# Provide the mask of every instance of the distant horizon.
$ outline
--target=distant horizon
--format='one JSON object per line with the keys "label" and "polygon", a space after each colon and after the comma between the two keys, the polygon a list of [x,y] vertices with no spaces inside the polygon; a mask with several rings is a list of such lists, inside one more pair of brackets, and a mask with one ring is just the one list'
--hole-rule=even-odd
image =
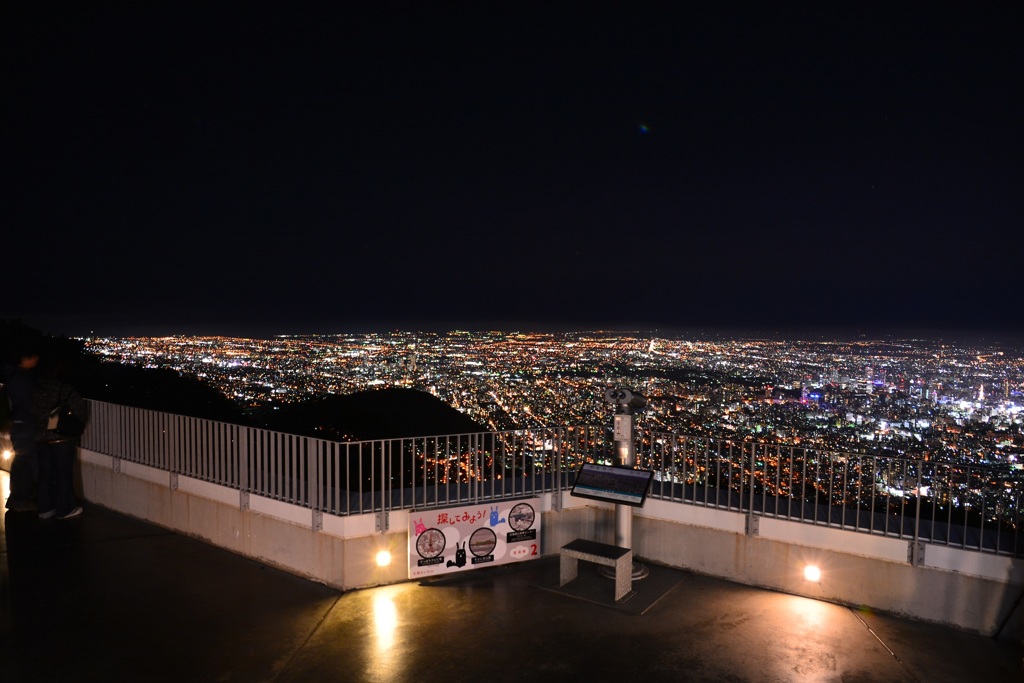
{"label": "distant horizon", "polygon": [[200,337],[267,338],[290,336],[403,333],[408,334],[448,334],[454,332],[487,333],[530,333],[555,334],[609,333],[672,338],[690,337],[696,339],[758,339],[808,341],[855,341],[869,339],[892,339],[1005,344],[1024,347],[1024,330],[996,326],[988,328],[978,326],[948,327],[933,325],[888,326],[880,324],[794,323],[773,325],[712,323],[670,326],[626,321],[621,324],[590,322],[566,323],[479,320],[395,321],[388,322],[354,321],[348,324],[312,320],[307,322],[284,320],[280,324],[237,320],[206,321],[180,320],[163,323],[100,319],[94,325],[81,319],[85,316],[0,315],[0,320],[19,321],[46,334],[71,338],[104,337],[162,337],[183,336]]}
{"label": "distant horizon", "polygon": [[688,338],[719,341],[764,339],[774,341],[804,341],[811,342],[888,340],[1002,344],[1024,347],[1024,334],[1002,330],[945,330],[932,328],[900,329],[867,329],[803,326],[769,329],[705,326],[672,329],[658,328],[597,326],[569,328],[546,325],[528,326],[424,326],[380,327],[360,326],[349,329],[334,329],[313,325],[306,329],[277,330],[233,327],[178,330],[163,326],[140,326],[133,330],[126,329],[106,331],[96,330],[66,334],[56,333],[40,328],[48,334],[73,338],[104,337],[218,337],[244,339],[267,339],[287,337],[405,334],[430,334],[445,335],[462,332],[473,334],[615,334],[659,338]]}

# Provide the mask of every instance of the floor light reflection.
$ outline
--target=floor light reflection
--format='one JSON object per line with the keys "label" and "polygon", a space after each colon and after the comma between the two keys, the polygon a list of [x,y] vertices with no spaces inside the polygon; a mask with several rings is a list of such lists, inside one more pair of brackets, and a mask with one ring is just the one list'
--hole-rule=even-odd
{"label": "floor light reflection", "polygon": [[379,595],[374,598],[373,607],[375,630],[377,638],[377,652],[386,652],[394,645],[395,633],[397,626],[397,608],[389,595]]}

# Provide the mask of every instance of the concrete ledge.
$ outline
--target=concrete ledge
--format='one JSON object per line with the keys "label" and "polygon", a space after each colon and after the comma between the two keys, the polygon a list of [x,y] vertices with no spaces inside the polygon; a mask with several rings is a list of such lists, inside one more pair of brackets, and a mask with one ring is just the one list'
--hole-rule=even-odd
{"label": "concrete ledge", "polygon": [[[1017,607],[1024,589],[1024,564],[1019,560],[926,544],[923,567],[907,563],[907,541],[760,517],[760,536],[745,535],[745,514],[651,499],[633,521],[634,557],[742,583],[855,606],[861,606],[980,633],[1018,640],[1024,638],[1024,616]],[[312,510],[251,495],[250,509],[242,511],[237,490],[181,476],[174,490],[168,472],[123,461],[120,473],[113,470],[114,458],[82,450],[80,460],[83,498],[343,590],[408,581],[408,511],[389,512],[387,533],[378,533],[376,514],[341,517],[323,514],[323,531],[315,530]],[[575,538],[614,541],[614,508],[609,505],[573,505],[554,511],[548,495],[540,512],[544,526],[541,554],[552,555]],[[810,562],[822,568],[822,579],[815,583],[804,581],[801,571]],[[382,549],[391,553],[391,565],[377,568],[375,558]]]}
{"label": "concrete ledge", "polygon": [[111,470],[113,469],[113,463],[114,457],[98,453],[85,449],[79,449],[79,458],[80,462]]}
{"label": "concrete ledge", "polygon": [[[909,540],[852,531],[764,516],[757,516],[759,527],[758,538],[779,541],[797,546],[827,550],[900,564],[907,564]],[[1024,584],[1024,562],[1012,558],[925,543],[925,565],[929,567],[1018,584]],[[728,511],[650,499],[642,510],[635,513],[634,518],[656,519],[732,533],[745,535],[745,513]]]}
{"label": "concrete ledge", "polygon": [[178,476],[178,489],[180,493],[191,495],[239,508],[240,494],[239,490],[233,489],[209,482],[184,476]]}
{"label": "concrete ledge", "polygon": [[644,507],[634,512],[634,517],[641,517],[665,520],[692,525],[734,533],[743,533],[745,526],[744,515],[729,511],[695,505],[691,505],[656,499],[648,499]]}
{"label": "concrete ledge", "polygon": [[171,476],[170,472],[145,465],[128,461],[120,460],[121,475],[160,485],[170,488]]}
{"label": "concrete ledge", "polygon": [[[82,493],[86,500],[185,534],[313,580],[344,590],[367,587],[408,580],[407,532],[404,525],[388,534],[374,533],[375,515],[364,515],[343,519],[324,514],[324,526],[345,535],[325,533],[312,529],[312,510],[265,498],[251,497],[256,509],[240,510],[238,490],[180,476],[177,490],[171,490],[167,471],[160,478],[142,469],[126,468],[129,472],[113,472],[111,458],[91,454],[80,459]],[[382,549],[391,553],[392,563],[385,567],[376,566],[376,556]],[[407,516],[397,515],[397,521],[407,523]],[[152,478],[162,479],[162,483],[153,483]]]}
{"label": "concrete ledge", "polygon": [[905,539],[891,538],[865,533],[861,533],[798,522],[793,522],[767,517],[759,517],[759,538],[774,540],[797,545],[835,551],[855,555],[874,558],[889,562],[906,563],[909,541]]}
{"label": "concrete ledge", "polygon": [[1024,584],[1024,562],[1008,557],[976,552],[966,552],[962,550],[939,545],[926,544],[924,566],[958,573],[1017,584]]}
{"label": "concrete ledge", "polygon": [[[1003,577],[999,580],[928,567],[916,567],[906,562],[906,541],[895,540],[903,546],[903,562],[896,562],[769,538],[749,536],[651,518],[635,517],[633,530],[634,554],[650,561],[756,586],[852,606],[863,606],[904,617],[941,624],[988,636],[996,635],[1010,619],[1022,594],[1022,586]],[[803,570],[809,563],[821,568],[821,579],[816,582],[804,580]],[[1024,634],[1004,634],[1003,637],[1020,639]],[[823,530],[855,537],[853,532]],[[935,548],[928,546],[925,553],[926,558]],[[802,530],[808,525],[793,523]]]}
{"label": "concrete ledge", "polygon": [[323,533],[333,536],[343,538],[366,536],[376,532],[376,520],[374,515],[370,514],[347,516],[337,516],[324,514],[323,519]]}
{"label": "concrete ledge", "polygon": [[280,501],[251,494],[249,501],[250,510],[254,513],[261,515],[265,515],[300,526],[312,527],[312,510]]}

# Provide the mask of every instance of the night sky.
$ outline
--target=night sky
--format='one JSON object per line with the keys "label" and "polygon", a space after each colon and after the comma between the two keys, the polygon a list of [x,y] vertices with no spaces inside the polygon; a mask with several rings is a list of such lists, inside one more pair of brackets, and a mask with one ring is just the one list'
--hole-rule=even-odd
{"label": "night sky", "polygon": [[1024,143],[1024,55],[1020,3],[677,3],[686,7],[621,3],[615,11],[558,3],[55,2],[7,0],[0,11],[3,268],[6,294],[0,317],[20,318],[54,334],[241,334],[470,329],[718,331],[795,334],[938,332],[1024,336]]}

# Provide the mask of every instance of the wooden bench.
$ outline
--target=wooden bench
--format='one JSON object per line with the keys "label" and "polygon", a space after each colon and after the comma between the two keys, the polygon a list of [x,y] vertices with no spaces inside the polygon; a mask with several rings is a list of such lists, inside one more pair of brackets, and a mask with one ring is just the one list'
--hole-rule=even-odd
{"label": "wooden bench", "polygon": [[631,549],[583,539],[577,539],[562,547],[560,551],[560,586],[564,586],[578,577],[578,561],[582,560],[613,567],[615,571],[615,602],[621,601],[631,590],[632,578],[632,553]]}

